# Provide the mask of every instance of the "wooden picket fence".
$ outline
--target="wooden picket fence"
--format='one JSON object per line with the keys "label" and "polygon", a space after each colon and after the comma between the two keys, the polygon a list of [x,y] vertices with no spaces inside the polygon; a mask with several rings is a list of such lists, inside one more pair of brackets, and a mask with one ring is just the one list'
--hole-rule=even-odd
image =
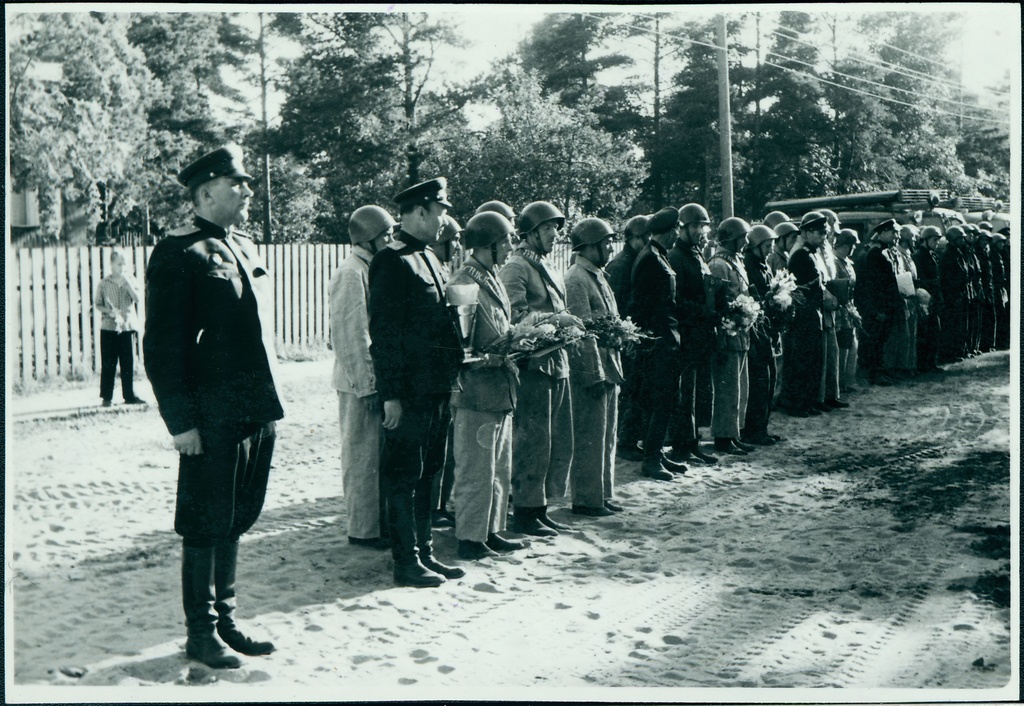
{"label": "wooden picket fence", "polygon": [[[79,379],[100,370],[100,314],[93,306],[97,285],[110,271],[110,256],[113,249],[108,247],[58,247],[8,249],[7,271],[8,293],[7,335],[10,369],[15,379],[24,382],[56,378]],[[257,246],[275,282],[275,334],[278,345],[323,346],[329,339],[329,279],[351,248],[347,245],[323,244],[275,244]],[[152,246],[119,247],[126,260],[125,270],[142,285]],[[554,266],[563,270],[569,266],[569,247],[560,245],[552,255]],[[141,329],[145,315],[145,287],[140,286],[138,312]],[[141,367],[141,340],[136,339],[136,355]]]}

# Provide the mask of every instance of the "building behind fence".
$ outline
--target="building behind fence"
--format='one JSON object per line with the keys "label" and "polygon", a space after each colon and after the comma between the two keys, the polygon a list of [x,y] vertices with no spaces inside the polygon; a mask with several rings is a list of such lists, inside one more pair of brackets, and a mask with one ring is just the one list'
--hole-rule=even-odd
{"label": "building behind fence", "polygon": [[[54,247],[9,249],[7,261],[7,303],[6,334],[9,364],[13,379],[23,383],[54,378],[79,379],[98,373],[100,366],[100,314],[92,304],[100,280],[110,272],[110,247]],[[329,279],[352,246],[331,244],[276,244],[258,246],[274,281],[275,334],[279,346],[323,347],[329,339]],[[125,272],[142,285],[152,246],[120,247],[126,259]],[[556,268],[567,269],[572,255],[567,244],[559,244],[551,256]],[[139,323],[145,319],[145,286],[139,286]],[[137,358],[142,361],[141,340],[135,340]]]}

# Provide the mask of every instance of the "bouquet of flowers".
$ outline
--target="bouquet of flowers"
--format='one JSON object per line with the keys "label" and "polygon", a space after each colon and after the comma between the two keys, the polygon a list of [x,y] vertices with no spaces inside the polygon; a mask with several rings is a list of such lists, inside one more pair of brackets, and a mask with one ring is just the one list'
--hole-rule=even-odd
{"label": "bouquet of flowers", "polygon": [[635,346],[646,340],[652,340],[651,336],[647,334],[629,318],[621,319],[617,316],[612,314],[583,320],[586,331],[586,335],[596,339],[599,346],[627,353],[631,353]]}
{"label": "bouquet of flowers", "polygon": [[846,304],[845,308],[850,320],[856,330],[863,330],[863,321],[858,309],[852,301],[851,301]]}
{"label": "bouquet of flowers", "polygon": [[762,316],[762,306],[748,294],[742,294],[729,303],[720,323],[721,329],[729,336],[735,336],[752,328]]}
{"label": "bouquet of flowers", "polygon": [[915,293],[918,310],[921,317],[928,317],[932,298],[931,294],[926,289],[918,288]]}
{"label": "bouquet of flowers", "polygon": [[486,348],[483,352],[505,356],[513,360],[518,360],[525,357],[538,357],[576,342],[586,335],[585,331],[576,326],[559,326],[552,323],[540,323],[530,324],[520,323],[511,327],[507,334]]}

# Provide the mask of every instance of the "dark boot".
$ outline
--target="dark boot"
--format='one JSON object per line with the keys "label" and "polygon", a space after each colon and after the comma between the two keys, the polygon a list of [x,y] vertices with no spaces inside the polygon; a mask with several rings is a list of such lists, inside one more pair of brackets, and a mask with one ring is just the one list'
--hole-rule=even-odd
{"label": "dark boot", "polygon": [[685,464],[673,461],[662,455],[660,463],[664,469],[674,473],[684,474],[688,471],[688,467]]}
{"label": "dark boot", "polygon": [[460,559],[473,561],[488,558],[492,558],[498,556],[497,552],[487,546],[487,544],[470,540],[458,540],[458,555]]}
{"label": "dark boot", "polygon": [[512,525],[513,531],[524,534],[541,537],[551,537],[559,535],[557,531],[543,524],[539,518],[538,512],[543,510],[543,508],[537,508],[515,507]]}
{"label": "dark boot", "polygon": [[571,527],[567,525],[559,523],[551,518],[547,514],[547,506],[542,506],[537,515],[538,520],[545,526],[557,532],[567,531],[571,531]]}
{"label": "dark boot", "polygon": [[388,513],[389,531],[394,562],[394,580],[397,585],[413,587],[438,587],[446,581],[444,577],[428,569],[419,561],[416,537],[416,525],[411,494],[402,493],[390,496],[388,502]]}
{"label": "dark boot", "polygon": [[235,669],[243,664],[236,656],[229,654],[215,634],[217,615],[214,609],[214,565],[215,549],[211,547],[191,547],[183,544],[182,565],[182,599],[187,628],[186,655],[214,669]]}
{"label": "dark boot", "polygon": [[490,533],[485,543],[488,548],[497,552],[508,552],[515,551],[530,547],[530,541],[524,541],[510,540],[501,537],[495,533]]}
{"label": "dark boot", "polygon": [[275,649],[274,645],[267,641],[255,641],[240,632],[234,620],[234,614],[236,607],[236,596],[235,583],[238,547],[238,541],[217,546],[215,550],[215,561],[214,570],[216,599],[214,606],[218,615],[217,632],[220,637],[230,648],[239,653],[251,656],[263,656],[272,653]]}
{"label": "dark boot", "polygon": [[717,457],[700,449],[699,439],[693,439],[690,443],[689,450],[693,457],[707,464],[713,464],[718,461]]}
{"label": "dark boot", "polygon": [[433,510],[419,502],[416,507],[416,527],[418,551],[420,563],[428,570],[441,575],[446,579],[456,579],[464,577],[466,572],[461,568],[445,565],[434,558],[432,552],[432,542]]}
{"label": "dark boot", "polygon": [[657,480],[670,481],[674,478],[673,474],[663,468],[660,457],[645,459],[641,467],[641,474],[645,476]]}

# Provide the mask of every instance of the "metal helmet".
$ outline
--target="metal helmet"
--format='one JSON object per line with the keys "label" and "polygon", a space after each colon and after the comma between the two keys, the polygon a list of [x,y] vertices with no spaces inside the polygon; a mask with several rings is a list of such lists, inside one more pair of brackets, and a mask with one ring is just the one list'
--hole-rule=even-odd
{"label": "metal helmet", "polygon": [[513,222],[515,218],[515,214],[512,208],[503,202],[496,200],[492,200],[480,205],[476,210],[474,214],[479,214],[485,212],[495,212],[500,214],[505,217],[508,221]]}
{"label": "metal helmet", "polygon": [[592,217],[582,219],[573,228],[570,235],[571,244],[574,251],[586,246],[598,243],[605,239],[614,235],[614,231],[610,225],[605,221],[601,219]]}
{"label": "metal helmet", "polygon": [[831,226],[839,221],[838,217],[836,213],[830,209],[819,209],[819,212],[826,217],[826,218]]}
{"label": "metal helmet", "polygon": [[790,222],[791,220],[788,215],[780,211],[773,211],[765,216],[762,222],[765,225],[773,229],[777,229],[778,225],[785,222]]}
{"label": "metal helmet", "polygon": [[519,218],[519,233],[524,236],[531,232],[544,222],[552,220],[557,221],[556,228],[561,229],[565,222],[565,216],[559,209],[549,202],[537,201],[529,204],[522,211]]}
{"label": "metal helmet", "polygon": [[695,203],[688,203],[679,209],[679,221],[680,225],[684,226],[690,223],[710,224],[710,219],[708,213],[704,207]]}
{"label": "metal helmet", "polygon": [[800,229],[796,224],[788,220],[779,222],[773,229],[781,240],[791,235],[799,233]]}
{"label": "metal helmet", "polygon": [[436,243],[443,243],[451,241],[464,230],[452,216],[445,214],[442,227]]}
{"label": "metal helmet", "polygon": [[756,247],[767,241],[773,240],[778,238],[778,234],[766,225],[755,225],[750,230],[748,236],[748,246],[752,248]]}
{"label": "metal helmet", "polygon": [[921,241],[925,241],[931,238],[941,238],[942,235],[939,229],[935,226],[930,225],[922,228],[919,236]]}
{"label": "metal helmet", "polygon": [[963,228],[957,224],[946,229],[945,234],[946,239],[950,240],[955,237],[964,238],[965,236],[965,232]]}
{"label": "metal helmet", "polygon": [[649,234],[651,217],[647,215],[638,215],[629,219],[625,225],[623,230],[626,238],[635,237],[641,237]]}
{"label": "metal helmet", "polygon": [[842,228],[836,236],[835,248],[855,245],[861,243],[856,231],[850,228]]}
{"label": "metal helmet", "polygon": [[352,213],[349,223],[349,239],[352,244],[359,244],[373,240],[384,231],[393,228],[398,225],[392,216],[384,209],[375,205],[367,205],[357,209]]}
{"label": "metal helmet", "polygon": [[719,242],[728,242],[734,240],[741,239],[749,234],[751,227],[745,220],[737,217],[731,217],[724,220],[719,224],[717,234]]}
{"label": "metal helmet", "polygon": [[471,249],[490,246],[506,235],[510,235],[515,231],[512,223],[503,215],[494,211],[483,211],[470,218],[463,233],[463,240],[466,248]]}

